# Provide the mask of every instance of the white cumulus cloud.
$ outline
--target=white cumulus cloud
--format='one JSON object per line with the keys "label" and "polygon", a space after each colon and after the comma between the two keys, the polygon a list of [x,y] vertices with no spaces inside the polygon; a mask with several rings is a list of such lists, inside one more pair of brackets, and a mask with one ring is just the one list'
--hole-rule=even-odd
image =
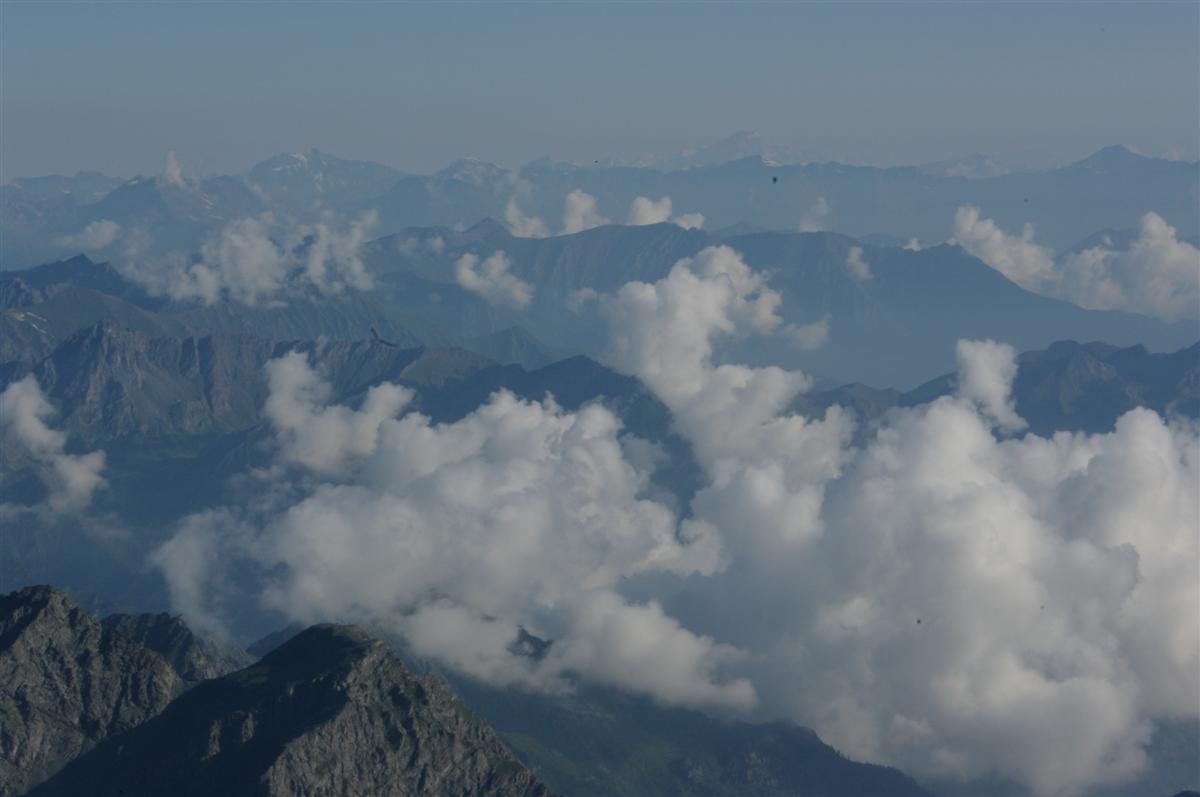
{"label": "white cumulus cloud", "polygon": [[124,254],[116,262],[121,273],[156,295],[211,304],[226,299],[248,305],[281,302],[292,288],[314,288],[324,294],[340,294],[348,289],[367,290],[374,285],[359,252],[377,218],[373,211],[343,225],[324,220],[314,226],[280,227],[272,214],[234,219],[204,241],[197,259],[175,252],[160,257],[147,254],[147,242],[137,235],[129,236]]}
{"label": "white cumulus cloud", "polygon": [[955,215],[955,241],[972,254],[1028,290],[1063,299],[1089,309],[1110,309],[1141,313],[1171,321],[1200,317],[1200,250],[1185,241],[1178,240],[1176,231],[1155,213],[1147,213],[1141,218],[1138,236],[1126,250],[1115,250],[1104,244],[1064,256],[1056,261],[1051,252],[1035,242],[1032,227],[1027,225],[1019,236],[1005,232],[990,219],[983,218],[978,207],[961,207]]}
{"label": "white cumulus cloud", "polygon": [[863,251],[861,247],[857,246],[852,246],[848,251],[847,257],[845,261],[845,267],[847,272],[854,281],[865,281],[872,278],[872,272],[870,266],[863,257]]}
{"label": "white cumulus cloud", "polygon": [[505,223],[509,230],[514,236],[523,237],[541,238],[550,235],[549,230],[543,221],[535,216],[526,216],[522,211],[515,196],[507,202],[505,209]]}
{"label": "white cumulus cloud", "polygon": [[644,197],[638,196],[631,203],[628,215],[628,225],[638,226],[654,224],[668,221],[685,229],[699,229],[703,227],[705,217],[700,213],[688,213],[673,216],[673,205],[670,196],[664,196],[657,201]]}
{"label": "white cumulus cloud", "polygon": [[[106,485],[102,473],[105,463],[105,452],[97,451],[84,454],[70,454],[65,451],[67,437],[64,432],[52,428],[46,423],[54,414],[54,409],[46,398],[34,376],[28,375],[7,387],[0,395],[0,427],[7,445],[14,445],[27,454],[48,491],[44,506],[33,508],[51,514],[80,512],[90,504],[95,493]],[[10,505],[1,505],[7,512],[21,509]]]}
{"label": "white cumulus cloud", "polygon": [[[357,619],[383,624],[405,636],[420,655],[436,656],[475,676],[534,689],[562,690],[577,676],[638,691],[666,704],[746,709],[757,701],[747,679],[725,675],[742,655],[731,647],[688,631],[654,602],[630,602],[616,590],[622,579],[640,573],[678,574],[710,573],[720,564],[720,550],[707,527],[678,522],[669,508],[642,496],[649,476],[625,458],[618,419],[601,406],[591,405],[571,414],[550,401],[524,402],[503,391],[457,423],[436,425],[417,413],[399,416],[407,390],[380,384],[357,411],[321,403],[328,390],[299,354],[271,363],[269,415],[284,454],[280,466],[298,465],[317,481],[301,495],[258,522],[247,522],[222,511],[190,517],[153,558],[166,575],[178,608],[212,625],[221,612],[212,602],[227,566],[239,558],[259,563],[273,574],[261,590],[261,600],[294,620]],[[514,646],[523,628],[553,642],[541,658],[519,655]]]}
{"label": "white cumulus cloud", "polygon": [[1003,428],[1010,430],[1018,430],[1026,426],[1026,422],[1018,416],[1011,393],[1012,383],[1017,371],[1016,352],[1011,346],[990,340],[980,341],[960,340],[955,347],[958,365],[956,387],[958,395],[977,403],[982,412],[992,418]]}
{"label": "white cumulus cloud", "polygon": [[66,248],[76,249],[88,252],[103,250],[112,245],[120,237],[121,229],[119,224],[107,219],[103,219],[89,223],[78,233],[57,239],[56,243]]}
{"label": "white cumulus cloud", "polygon": [[469,253],[462,255],[456,263],[455,270],[456,281],[463,288],[482,297],[489,303],[521,308],[527,306],[532,299],[533,287],[510,272],[511,264],[504,251],[498,251],[481,261],[477,255]]}
{"label": "white cumulus cloud", "polygon": [[1110,434],[996,439],[993,428],[1020,429],[1010,392],[1017,365],[1012,348],[989,341],[960,343],[957,394],[888,417],[862,450],[850,447],[850,418],[835,407],[821,420],[790,415],[783,409],[807,381],[801,374],[712,363],[712,339],[771,327],[766,314],[747,311],[757,279],[726,255],[679,266],[655,285],[630,284],[608,301],[618,363],[644,380],[672,410],[678,430],[692,443],[709,480],[692,502],[693,520],[718,532],[728,565],[704,579],[692,579],[663,606],[694,630],[746,652],[744,669],[772,715],[806,724],[851,757],[896,765],[921,776],[963,779],[1000,775],[1026,784],[1035,793],[1066,793],[1130,778],[1146,766],[1145,749],[1154,720],[1200,714],[1200,558],[1195,530],[1200,522],[1200,437],[1195,426],[1173,426],[1146,409],[1124,415]]}
{"label": "white cumulus cloud", "polygon": [[608,219],[600,214],[594,197],[579,189],[576,189],[567,194],[564,205],[563,234],[572,234],[610,223]]}
{"label": "white cumulus cloud", "polygon": [[[801,723],[853,758],[895,765],[920,777],[1013,779],[1034,793],[1063,794],[1118,784],[1142,771],[1155,721],[1198,718],[1200,703],[1200,429],[1141,409],[1126,413],[1107,434],[1011,435],[1023,426],[1012,401],[1015,351],[994,341],[961,341],[955,393],[918,407],[894,409],[856,446],[851,414],[835,406],[818,418],[788,411],[811,378],[789,369],[720,362],[721,342],[749,335],[790,335],[778,312],[783,297],[729,247],[711,247],[679,262],[658,282],[632,282],[598,300],[611,325],[611,361],[653,390],[694,452],[704,479],[686,511],[677,514],[648,490],[653,447],[622,437],[619,420],[601,404],[566,413],[550,399],[528,403],[502,391],[457,423],[439,424],[406,409],[407,393],[381,385],[355,409],[328,405],[329,390],[298,354],[272,364],[270,418],[280,451],[272,483],[290,485],[277,506],[196,516],[157,554],[182,609],[211,617],[228,560],[249,559],[264,570],[257,598],[296,621],[369,619],[402,633],[416,651],[490,682],[559,692],[577,677],[652,696],[656,701]],[[515,644],[523,630],[552,643],[543,656],[522,655]],[[624,592],[636,577],[637,599]]]}

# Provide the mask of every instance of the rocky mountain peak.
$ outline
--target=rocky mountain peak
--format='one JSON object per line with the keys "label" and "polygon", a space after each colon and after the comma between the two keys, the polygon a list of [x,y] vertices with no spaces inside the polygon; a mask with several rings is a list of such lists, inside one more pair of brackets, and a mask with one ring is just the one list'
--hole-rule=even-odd
{"label": "rocky mountain peak", "polygon": [[354,626],[318,625],[301,632],[253,666],[201,684],[180,697],[159,716],[77,760],[33,793],[39,794],[147,795],[438,794],[540,797],[549,792],[507,750],[487,725],[468,712],[439,679],[413,676],[387,647]]}
{"label": "rocky mountain peak", "polygon": [[182,682],[166,660],[117,633],[106,631],[98,620],[61,591],[37,585],[0,597],[0,738],[0,797],[20,794],[108,736],[128,730],[161,711],[182,688]]}

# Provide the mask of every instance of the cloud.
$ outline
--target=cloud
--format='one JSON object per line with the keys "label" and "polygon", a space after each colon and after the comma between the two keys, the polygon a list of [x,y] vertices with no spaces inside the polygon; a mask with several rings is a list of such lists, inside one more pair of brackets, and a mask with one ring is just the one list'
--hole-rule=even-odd
{"label": "cloud", "polygon": [[378,218],[376,211],[371,210],[350,223],[347,229],[341,230],[326,222],[319,222],[312,227],[311,237],[304,260],[304,269],[308,282],[325,293],[342,293],[348,288],[367,291],[373,287],[373,282],[359,254],[360,248],[366,241],[369,231],[376,225]]}
{"label": "cloud", "polygon": [[567,298],[566,306],[571,313],[578,315],[586,304],[590,302],[595,301],[599,298],[599,294],[594,288],[588,287],[584,287],[572,291]]}
{"label": "cloud", "polygon": [[[436,425],[417,413],[397,416],[408,392],[394,385],[377,385],[358,411],[322,403],[330,388],[294,353],[269,365],[269,417],[282,453],[278,468],[298,467],[311,481],[262,518],[242,519],[227,511],[192,516],[153,557],[167,578],[177,608],[211,625],[221,614],[212,603],[239,559],[256,563],[268,575],[260,599],[294,620],[357,619],[385,625],[405,636],[418,654],[438,657],[475,676],[532,689],[563,690],[575,676],[632,689],[667,704],[746,709],[757,699],[747,679],[723,675],[741,657],[737,650],[686,630],[655,603],[628,602],[616,589],[623,578],[642,573],[674,574],[711,573],[720,563],[720,550],[706,528],[678,522],[669,508],[643,496],[649,476],[624,457],[619,420],[599,404],[566,413],[552,401],[524,402],[503,391],[457,423]],[[522,629],[554,641],[542,657],[522,655],[516,645]],[[277,468],[268,478],[295,485],[307,482]]]}
{"label": "cloud", "polygon": [[281,301],[290,290],[312,288],[324,294],[341,294],[348,289],[367,290],[374,285],[359,251],[376,219],[373,210],[341,227],[330,221],[319,222],[313,226],[279,227],[271,214],[235,219],[207,238],[195,260],[175,251],[159,257],[149,254],[150,244],[142,235],[128,235],[124,253],[116,263],[121,273],[155,295],[165,295],[173,299],[213,304],[223,299],[251,305]]}
{"label": "cloud", "polygon": [[184,184],[181,165],[174,150],[170,150],[166,155],[162,179],[167,183],[181,188]]}
{"label": "cloud", "polygon": [[336,474],[345,468],[347,461],[369,455],[376,447],[381,423],[394,417],[410,403],[413,394],[410,390],[387,383],[375,386],[368,391],[361,408],[356,412],[342,406],[325,406],[328,396],[328,387],[307,364],[307,356],[298,351],[268,362],[266,369],[270,393],[263,412],[276,430],[282,451],[281,461],[300,464],[320,474]]}
{"label": "cloud", "polygon": [[266,219],[244,218],[232,222],[205,242],[202,248],[200,261],[183,268],[175,274],[166,292],[174,299],[197,299],[207,304],[215,303],[224,294],[234,301],[250,305],[257,304],[278,293],[287,277],[289,266],[287,254],[270,238]]}
{"label": "cloud", "polygon": [[608,224],[609,220],[598,212],[596,201],[594,197],[579,189],[575,189],[567,195],[564,203],[563,234],[572,234],[603,225]]}
{"label": "cloud", "polygon": [[822,419],[805,419],[783,411],[807,380],[801,374],[712,363],[714,337],[755,332],[745,307],[761,284],[729,254],[709,254],[709,264],[685,263],[654,285],[630,284],[608,301],[618,363],[642,379],[670,407],[678,429],[692,444],[709,478],[692,502],[693,521],[719,533],[727,566],[705,578],[690,578],[663,606],[692,630],[745,652],[744,668],[770,715],[805,723],[851,757],[896,765],[920,776],[965,779],[998,775],[1025,783],[1036,793],[1070,793],[1097,784],[1114,785],[1142,770],[1151,725],[1156,718],[1196,717],[1200,701],[1200,557],[1194,528],[1200,523],[1200,436],[1195,425],[1171,426],[1149,410],[1133,410],[1108,434],[996,439],[992,427],[1021,428],[1010,398],[1016,362],[1012,348],[988,341],[960,343],[957,395],[887,417],[862,450],[850,447],[850,418],[835,407]]}
{"label": "cloud", "polygon": [[467,253],[460,257],[456,264],[455,274],[457,283],[465,289],[480,296],[490,304],[507,305],[516,308],[526,307],[532,301],[533,287],[510,272],[511,263],[503,251],[497,251],[481,262],[475,254]]}
{"label": "cloud", "polygon": [[920,251],[924,248],[916,237],[910,238],[910,239],[902,248],[907,251]]}
{"label": "cloud", "polygon": [[[87,507],[97,491],[106,485],[102,473],[105,463],[105,452],[99,451],[82,454],[65,453],[66,434],[49,427],[46,422],[55,412],[32,374],[22,379],[12,383],[0,395],[0,427],[7,443],[16,445],[30,457],[36,472],[48,490],[44,506],[34,508],[49,514],[77,513]],[[4,505],[5,512],[20,511],[21,507]]]}
{"label": "cloud", "polygon": [[1049,250],[1033,242],[1033,230],[1028,224],[1020,236],[1008,235],[991,220],[982,218],[978,208],[964,206],[957,211],[955,219],[955,240],[966,250],[1026,289],[1065,300],[1090,309],[1112,309],[1147,314],[1171,321],[1197,317],[1200,313],[1200,250],[1185,241],[1178,241],[1176,231],[1155,213],[1147,213],[1141,218],[1138,236],[1126,251],[1115,251],[1105,244],[1067,255],[1056,261]]}
{"label": "cloud", "polygon": [[1022,429],[1028,424],[1017,415],[1011,391],[1012,383],[1017,371],[1016,352],[1011,346],[989,340],[981,341],[960,340],[955,347],[958,364],[956,387],[959,396],[975,402],[984,414],[995,420],[1002,428],[1012,431]]}
{"label": "cloud", "polygon": [[692,213],[672,216],[672,199],[667,195],[656,201],[644,197],[638,196],[631,203],[628,216],[628,224],[635,226],[649,225],[669,221],[685,229],[699,229],[703,227],[705,217],[700,213]]}
{"label": "cloud", "polygon": [[956,211],[954,223],[954,241],[967,251],[1018,284],[1030,290],[1043,290],[1054,277],[1053,254],[1033,241],[1034,233],[1032,225],[1026,224],[1020,236],[1007,234],[990,219],[982,218],[980,208],[965,205]]}
{"label": "cloud", "polygon": [[540,218],[525,216],[519,206],[514,196],[507,203],[505,209],[505,224],[514,236],[539,238],[546,237],[550,234],[548,228]]}
{"label": "cloud", "polygon": [[1096,309],[1117,309],[1154,315],[1169,321],[1200,317],[1200,250],[1187,242],[1178,240],[1176,230],[1155,213],[1147,213],[1141,218],[1138,236],[1126,251],[1115,251],[1103,245],[1067,256],[1060,264],[1065,295],[1081,306]]}
{"label": "cloud", "polygon": [[164,574],[172,607],[185,616],[190,627],[221,638],[231,637],[223,620],[234,607],[225,598],[234,592],[224,566],[235,558],[253,556],[246,544],[253,541],[253,532],[228,510],[214,509],[190,515],[181,520],[172,537],[153,551],[149,562]]}
{"label": "cloud", "polygon": [[88,224],[78,234],[62,237],[56,240],[57,244],[65,248],[81,250],[87,252],[103,250],[112,245],[120,237],[121,227],[117,223],[107,219],[102,219]]}
{"label": "cloud", "polygon": [[665,222],[670,218],[672,211],[672,200],[666,195],[656,202],[648,198],[639,196],[632,201],[628,216],[628,224],[637,226],[655,224]]}
{"label": "cloud", "polygon": [[811,208],[803,214],[797,231],[808,233],[821,231],[825,229],[833,207],[824,196],[818,198]]}
{"label": "cloud", "polygon": [[764,277],[750,268],[733,248],[716,245],[677,262],[665,278],[653,284],[631,282],[603,301],[612,336],[610,362],[643,380],[671,409],[676,424],[694,446],[702,464],[714,464],[732,449],[749,456],[801,444],[811,425],[801,417],[778,418],[780,411],[812,383],[806,375],[774,367],[752,368],[735,364],[714,364],[714,344],[719,338],[777,334],[785,331],[778,310],[782,300],[779,293],[769,288]]}
{"label": "cloud", "polygon": [[818,321],[800,325],[788,325],[782,329],[785,336],[791,341],[793,345],[802,350],[814,350],[826,344],[829,339],[830,316],[827,316]]}
{"label": "cloud", "polygon": [[[1069,793],[1097,784],[1114,785],[1142,769],[1151,719],[1184,713],[1194,717],[1197,696],[1196,479],[1195,430],[1172,429],[1150,411],[1138,410],[1123,417],[1112,434],[996,441],[973,401],[947,398],[897,416],[828,488],[821,518],[825,529],[808,550],[786,560],[790,578],[811,587],[791,592],[805,614],[790,628],[776,628],[777,639],[790,639],[771,654],[746,639],[731,639],[781,669],[754,681],[768,701],[788,702],[830,742],[852,757],[895,764],[917,775],[963,778],[996,774],[1026,783],[1033,793]],[[805,680],[786,687],[785,662]],[[1166,678],[1177,703],[1170,707],[1159,678]],[[749,568],[744,578],[764,579],[765,573]],[[829,570],[825,577],[809,561]]]}
{"label": "cloud", "polygon": [[872,272],[870,266],[863,258],[863,251],[861,247],[853,246],[849,249],[845,263],[845,267],[847,272],[854,281],[864,281],[872,278]]}

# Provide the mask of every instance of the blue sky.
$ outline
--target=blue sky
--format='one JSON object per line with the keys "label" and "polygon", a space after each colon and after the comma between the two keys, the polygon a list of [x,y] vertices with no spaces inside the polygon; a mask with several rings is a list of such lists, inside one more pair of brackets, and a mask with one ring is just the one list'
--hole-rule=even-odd
{"label": "blue sky", "polygon": [[409,171],[429,171],[465,154],[513,165],[543,155],[570,160],[671,151],[747,129],[815,156],[865,163],[912,163],[980,151],[1015,160],[1072,160],[1113,142],[1151,153],[1196,158],[1200,121],[1200,4],[1092,4],[1076,3],[640,4],[156,3],[14,3],[0,3],[0,164],[6,177],[93,168],[119,175],[157,172],[168,149],[176,149],[186,169],[197,173],[240,170],[273,153],[317,147],[347,157],[376,159]]}

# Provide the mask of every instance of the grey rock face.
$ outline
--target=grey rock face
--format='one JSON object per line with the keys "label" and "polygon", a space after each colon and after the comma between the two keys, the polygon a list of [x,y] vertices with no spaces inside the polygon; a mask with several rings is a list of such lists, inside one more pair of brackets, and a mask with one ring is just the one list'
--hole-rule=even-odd
{"label": "grey rock face", "polygon": [[102,622],[104,630],[115,632],[164,657],[181,679],[190,685],[235,671],[253,663],[254,658],[239,648],[197,635],[178,617],[164,613],[154,614],[115,614],[104,618]]}
{"label": "grey rock face", "polygon": [[20,794],[105,738],[129,729],[161,711],[181,688],[180,679],[164,658],[107,629],[64,594],[50,587],[37,586],[0,597],[0,797]]}
{"label": "grey rock face", "polygon": [[487,725],[469,713],[438,679],[416,677],[382,644],[355,628],[325,625],[305,630],[252,667],[203,683],[184,694],[156,718],[80,758],[32,793],[39,795],[166,795],[360,795],[548,795],[548,791],[509,753]]}

